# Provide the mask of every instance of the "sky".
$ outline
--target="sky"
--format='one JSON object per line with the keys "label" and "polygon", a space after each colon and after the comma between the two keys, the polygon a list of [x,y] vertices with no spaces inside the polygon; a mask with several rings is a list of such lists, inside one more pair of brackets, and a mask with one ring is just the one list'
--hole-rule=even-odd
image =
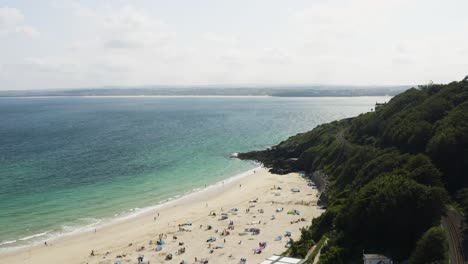
{"label": "sky", "polygon": [[468,0],[214,0],[136,0],[132,1],[110,0],[0,0],[0,90],[48,89],[112,86],[167,85],[240,84],[283,85],[290,84],[395,85],[445,83],[461,79],[468,74]]}

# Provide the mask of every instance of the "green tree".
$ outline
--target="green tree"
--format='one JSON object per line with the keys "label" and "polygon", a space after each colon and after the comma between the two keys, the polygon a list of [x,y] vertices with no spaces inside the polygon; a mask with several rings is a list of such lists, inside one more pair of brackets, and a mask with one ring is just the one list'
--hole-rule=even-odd
{"label": "green tree", "polygon": [[445,194],[442,188],[434,187],[429,187],[418,183],[402,175],[387,174],[377,178],[359,190],[357,194],[351,196],[345,210],[341,210],[336,219],[336,227],[343,230],[348,242],[347,246],[362,250],[371,250],[384,253],[398,260],[406,259],[411,252],[416,242],[425,230],[439,221],[445,209]]}
{"label": "green tree", "polygon": [[447,242],[445,232],[439,227],[433,227],[426,231],[419,241],[418,241],[409,261],[410,264],[441,264],[446,263]]}

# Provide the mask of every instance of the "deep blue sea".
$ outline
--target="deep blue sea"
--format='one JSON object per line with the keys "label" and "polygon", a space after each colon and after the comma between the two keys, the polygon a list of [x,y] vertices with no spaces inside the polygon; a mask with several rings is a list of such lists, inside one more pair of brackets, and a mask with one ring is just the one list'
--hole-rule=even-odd
{"label": "deep blue sea", "polygon": [[353,116],[369,111],[376,102],[389,101],[388,97],[320,98],[226,97],[56,97],[46,98],[0,98],[0,249],[22,246],[124,216],[167,199],[239,174],[256,166],[252,163],[229,158],[232,153],[264,148],[276,144],[292,135],[309,130],[322,123]]}

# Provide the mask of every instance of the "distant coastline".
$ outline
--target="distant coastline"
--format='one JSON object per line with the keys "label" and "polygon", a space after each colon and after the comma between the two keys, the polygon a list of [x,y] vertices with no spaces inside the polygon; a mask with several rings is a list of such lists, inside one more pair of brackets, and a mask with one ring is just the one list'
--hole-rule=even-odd
{"label": "distant coastline", "polygon": [[105,88],[55,89],[57,90],[12,90],[0,91],[0,97],[45,97],[68,96],[105,97],[186,97],[202,96],[203,97],[232,97],[245,96],[268,97],[347,97],[370,96],[394,96],[410,88],[410,85],[403,85],[399,86],[312,86],[258,87],[157,87]]}

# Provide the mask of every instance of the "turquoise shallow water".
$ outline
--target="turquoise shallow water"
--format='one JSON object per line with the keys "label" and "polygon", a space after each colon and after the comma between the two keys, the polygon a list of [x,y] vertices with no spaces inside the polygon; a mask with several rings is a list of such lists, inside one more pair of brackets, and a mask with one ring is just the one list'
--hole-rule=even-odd
{"label": "turquoise shallow water", "polygon": [[154,205],[164,200],[222,180],[253,168],[254,164],[228,158],[232,153],[264,148],[275,144],[292,135],[309,130],[322,123],[353,116],[370,110],[376,102],[389,101],[386,97],[331,98],[210,97],[189,97],[167,98],[150,97],[104,98],[58,97],[54,98],[0,98],[0,249],[22,246],[75,230],[81,227],[132,213],[135,209]]}

